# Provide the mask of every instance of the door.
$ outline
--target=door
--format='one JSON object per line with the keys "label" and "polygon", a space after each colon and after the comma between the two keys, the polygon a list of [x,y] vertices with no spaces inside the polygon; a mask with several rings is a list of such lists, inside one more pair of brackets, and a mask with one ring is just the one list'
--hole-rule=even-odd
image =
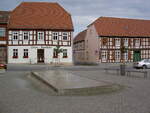
{"label": "door", "polygon": [[141,60],[141,52],[139,51],[134,51],[133,56],[133,62],[136,62]]}
{"label": "door", "polygon": [[40,63],[44,63],[44,49],[38,49],[37,52],[37,62]]}

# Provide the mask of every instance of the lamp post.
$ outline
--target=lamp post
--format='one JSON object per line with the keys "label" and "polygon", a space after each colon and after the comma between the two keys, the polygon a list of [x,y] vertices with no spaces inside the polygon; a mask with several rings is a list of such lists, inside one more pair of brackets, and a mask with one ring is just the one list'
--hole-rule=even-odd
{"label": "lamp post", "polygon": [[127,48],[123,45],[125,44],[122,44],[120,49],[121,53],[121,58],[122,58],[121,60],[122,64],[120,66],[120,74],[123,76],[125,76],[125,60],[124,55],[127,51]]}

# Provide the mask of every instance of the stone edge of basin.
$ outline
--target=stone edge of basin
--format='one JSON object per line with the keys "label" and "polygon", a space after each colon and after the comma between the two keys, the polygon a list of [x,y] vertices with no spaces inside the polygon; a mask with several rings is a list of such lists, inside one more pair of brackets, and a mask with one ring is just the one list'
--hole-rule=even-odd
{"label": "stone edge of basin", "polygon": [[[42,82],[54,90],[56,93],[61,94],[65,94],[65,92],[71,90],[69,89],[60,89],[56,87],[55,87],[49,83],[49,82],[44,79],[43,80],[43,76],[42,78],[38,72],[31,72],[31,76],[35,76],[34,77]],[[109,86],[113,84],[107,84],[109,85],[103,85],[105,86]],[[91,87],[85,87],[88,88],[93,88]],[[96,87],[92,87],[94,88],[98,87],[97,85]],[[83,88],[78,88],[81,89]],[[74,89],[73,88],[73,90],[74,90]]]}
{"label": "stone edge of basin", "polygon": [[59,89],[58,89],[53,86],[48,82],[41,77],[37,72],[31,72],[32,77],[33,76],[42,82],[47,85],[51,88],[56,92],[59,92]]}

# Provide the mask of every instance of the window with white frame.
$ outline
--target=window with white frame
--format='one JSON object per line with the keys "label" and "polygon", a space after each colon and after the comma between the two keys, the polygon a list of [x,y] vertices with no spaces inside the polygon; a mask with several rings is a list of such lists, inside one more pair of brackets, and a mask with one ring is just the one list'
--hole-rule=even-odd
{"label": "window with white frame", "polygon": [[115,51],[115,59],[116,61],[120,61],[120,50],[116,50],[118,51]]}
{"label": "window with white frame", "polygon": [[28,49],[24,49],[24,54],[23,58],[28,58]]}
{"label": "window with white frame", "polygon": [[44,32],[40,31],[39,31],[37,35],[38,35],[37,38],[38,36],[38,40],[44,40]]}
{"label": "window with white frame", "polygon": [[6,28],[0,28],[0,37],[4,37],[6,32]]}
{"label": "window with white frame", "polygon": [[13,49],[13,58],[18,58],[18,49]]}
{"label": "window with white frame", "polygon": [[14,31],[13,30],[12,35],[13,40],[18,40],[19,36],[19,32],[18,31]]}
{"label": "window with white frame", "polygon": [[63,49],[63,58],[67,58],[68,57],[67,54],[67,49]]}
{"label": "window with white frame", "polygon": [[63,40],[67,40],[68,38],[68,33],[66,32],[64,32],[62,36],[63,36]]}
{"label": "window with white frame", "polygon": [[28,40],[29,38],[29,31],[24,31],[23,34],[23,38],[24,40]]}
{"label": "window with white frame", "polygon": [[115,38],[115,42],[116,46],[120,46],[120,39],[119,38]]}
{"label": "window with white frame", "polygon": [[140,39],[135,39],[135,46],[138,47],[140,46]]}
{"label": "window with white frame", "polygon": [[58,40],[58,32],[53,32],[53,40]]}
{"label": "window with white frame", "polygon": [[106,61],[107,57],[107,51],[102,51],[101,55],[101,59],[104,61]]}
{"label": "window with white frame", "polygon": [[128,46],[128,39],[126,37],[124,40],[124,46]]}

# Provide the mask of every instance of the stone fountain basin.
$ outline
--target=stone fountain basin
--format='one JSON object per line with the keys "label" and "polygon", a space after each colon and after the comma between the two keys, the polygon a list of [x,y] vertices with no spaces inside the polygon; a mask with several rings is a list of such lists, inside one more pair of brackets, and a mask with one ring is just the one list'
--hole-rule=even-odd
{"label": "stone fountain basin", "polygon": [[86,89],[100,87],[105,87],[110,86],[113,84],[111,83],[110,83],[102,81],[98,81],[83,77],[76,75],[73,74],[67,71],[59,70],[52,70],[48,71],[40,71],[32,72],[32,76],[33,75],[40,80],[49,86],[55,90],[53,91],[55,91],[61,94],[65,93],[65,91],[72,90],[84,89],[88,88]]}

